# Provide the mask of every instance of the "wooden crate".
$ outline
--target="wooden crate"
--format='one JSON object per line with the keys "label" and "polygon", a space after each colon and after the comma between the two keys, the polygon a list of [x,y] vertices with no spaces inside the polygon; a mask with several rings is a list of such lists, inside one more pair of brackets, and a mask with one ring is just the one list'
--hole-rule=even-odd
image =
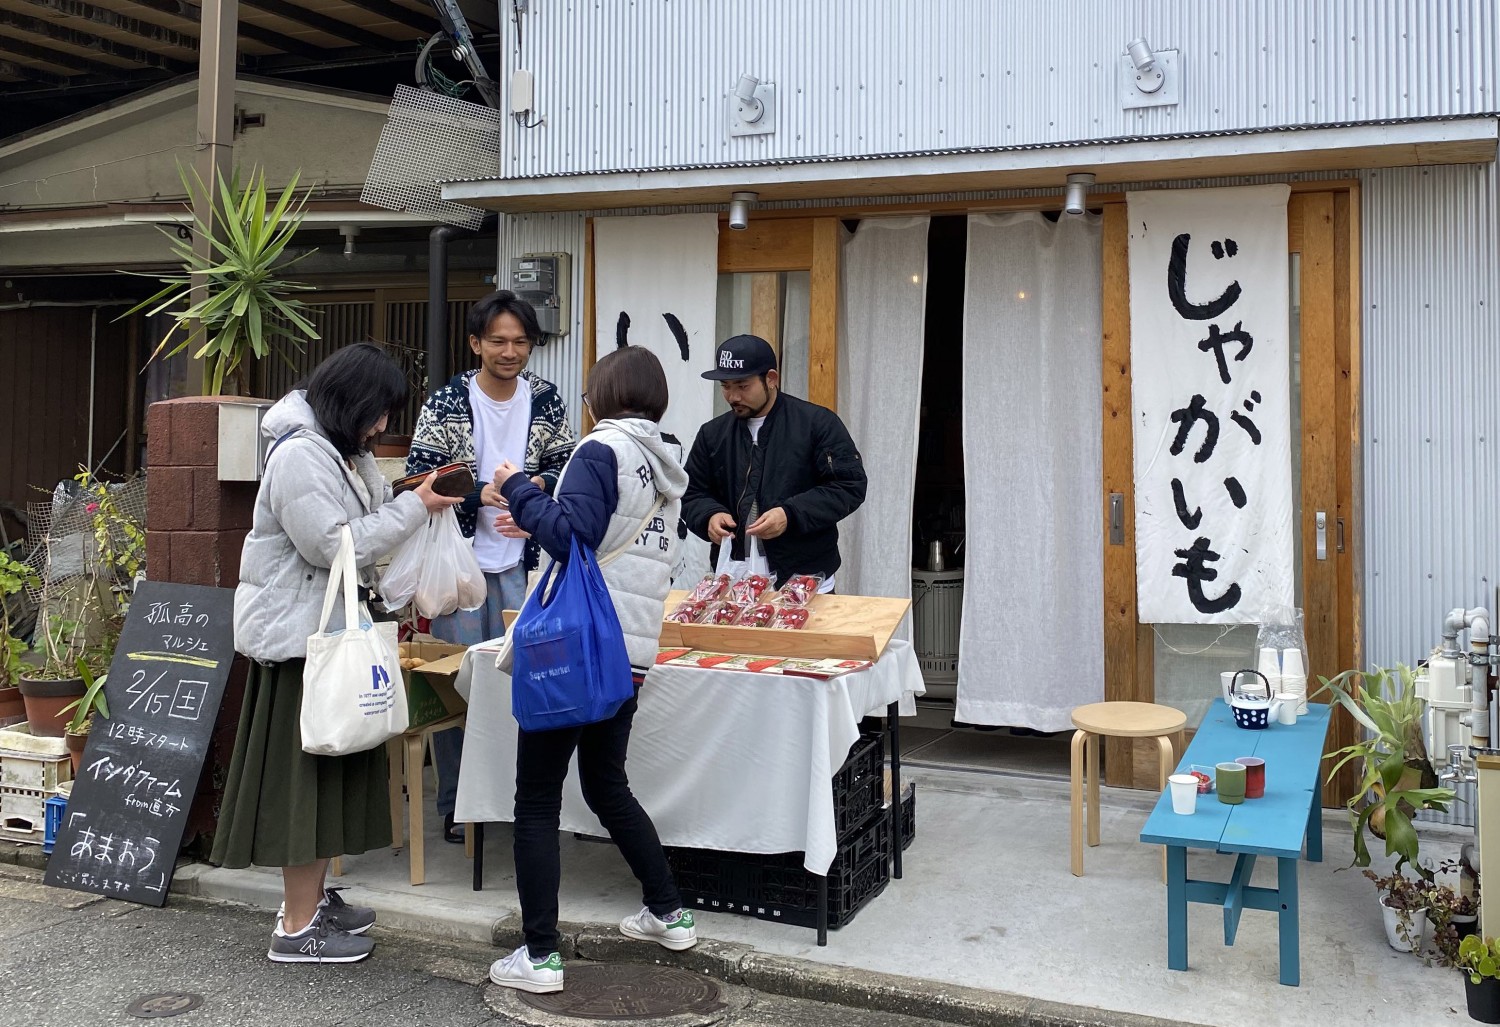
{"label": "wooden crate", "polygon": [[[825,659],[879,660],[910,607],[910,600],[846,595],[816,595],[809,606],[810,616],[806,626],[798,630],[705,625],[687,625],[664,621],[659,644],[664,647],[686,647],[721,653]],[[673,591],[666,600],[665,609],[668,613],[687,597],[686,591]]]}

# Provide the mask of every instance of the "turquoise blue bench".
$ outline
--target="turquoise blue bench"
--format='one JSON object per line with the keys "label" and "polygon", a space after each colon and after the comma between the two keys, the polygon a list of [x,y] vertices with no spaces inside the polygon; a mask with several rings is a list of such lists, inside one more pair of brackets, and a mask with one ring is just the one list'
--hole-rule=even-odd
{"label": "turquoise blue bench", "polygon": [[[1141,832],[1141,842],[1167,846],[1167,885],[1168,967],[1178,970],[1188,969],[1187,904],[1192,901],[1223,906],[1225,945],[1234,944],[1241,913],[1247,908],[1276,912],[1279,918],[1280,984],[1296,987],[1300,982],[1297,863],[1306,840],[1306,858],[1314,863],[1322,861],[1321,766],[1330,714],[1329,706],[1313,702],[1295,725],[1271,724],[1265,731],[1239,729],[1223,700],[1215,700],[1179,763],[1177,773],[1186,773],[1192,765],[1210,766],[1250,755],[1266,760],[1266,795],[1233,807],[1219,802],[1215,793],[1200,794],[1194,815],[1184,816],[1173,813],[1169,791],[1163,794]],[[1238,855],[1229,883],[1188,879],[1187,850],[1193,848]],[[1249,884],[1256,859],[1262,855],[1278,859],[1278,881],[1274,889]]]}

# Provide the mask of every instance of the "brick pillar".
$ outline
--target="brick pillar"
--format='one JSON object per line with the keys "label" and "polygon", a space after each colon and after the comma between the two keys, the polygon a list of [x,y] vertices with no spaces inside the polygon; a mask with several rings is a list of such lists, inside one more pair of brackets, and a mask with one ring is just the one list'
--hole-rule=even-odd
{"label": "brick pillar", "polygon": [[[251,523],[258,486],[252,482],[220,482],[217,475],[219,406],[246,401],[232,397],[188,397],[157,402],[147,410],[147,574],[152,580],[233,588],[238,584],[241,550]],[[214,832],[243,699],[247,664],[238,658],[232,668],[193,805],[185,838],[207,837]]]}

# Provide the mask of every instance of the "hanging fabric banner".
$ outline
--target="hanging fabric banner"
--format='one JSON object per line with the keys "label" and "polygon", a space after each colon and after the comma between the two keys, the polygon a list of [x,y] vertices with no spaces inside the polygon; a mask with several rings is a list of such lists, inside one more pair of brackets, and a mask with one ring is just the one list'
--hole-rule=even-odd
{"label": "hanging fabric banner", "polygon": [[1138,618],[1143,623],[1255,624],[1271,608],[1294,606],[1293,505],[1291,446],[1287,215],[1288,185],[1128,193],[1132,388]]}
{"label": "hanging fabric banner", "polygon": [[[667,378],[670,401],[661,429],[675,436],[682,445],[684,462],[701,425],[713,418],[714,383],[702,380],[701,373],[711,368],[717,344],[718,220],[715,213],[601,218],[594,219],[595,352],[601,357],[622,343],[647,348],[660,359]],[[689,533],[680,553],[676,578],[691,581],[708,571],[708,543]]]}

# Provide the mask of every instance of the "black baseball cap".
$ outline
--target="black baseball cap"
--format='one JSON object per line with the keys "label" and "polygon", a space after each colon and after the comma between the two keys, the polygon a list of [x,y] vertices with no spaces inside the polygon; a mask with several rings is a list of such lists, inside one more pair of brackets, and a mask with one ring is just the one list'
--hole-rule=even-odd
{"label": "black baseball cap", "polygon": [[705,380],[728,381],[760,376],[776,369],[777,364],[775,352],[767,341],[757,336],[745,334],[726,339],[717,349],[714,368],[701,374]]}

